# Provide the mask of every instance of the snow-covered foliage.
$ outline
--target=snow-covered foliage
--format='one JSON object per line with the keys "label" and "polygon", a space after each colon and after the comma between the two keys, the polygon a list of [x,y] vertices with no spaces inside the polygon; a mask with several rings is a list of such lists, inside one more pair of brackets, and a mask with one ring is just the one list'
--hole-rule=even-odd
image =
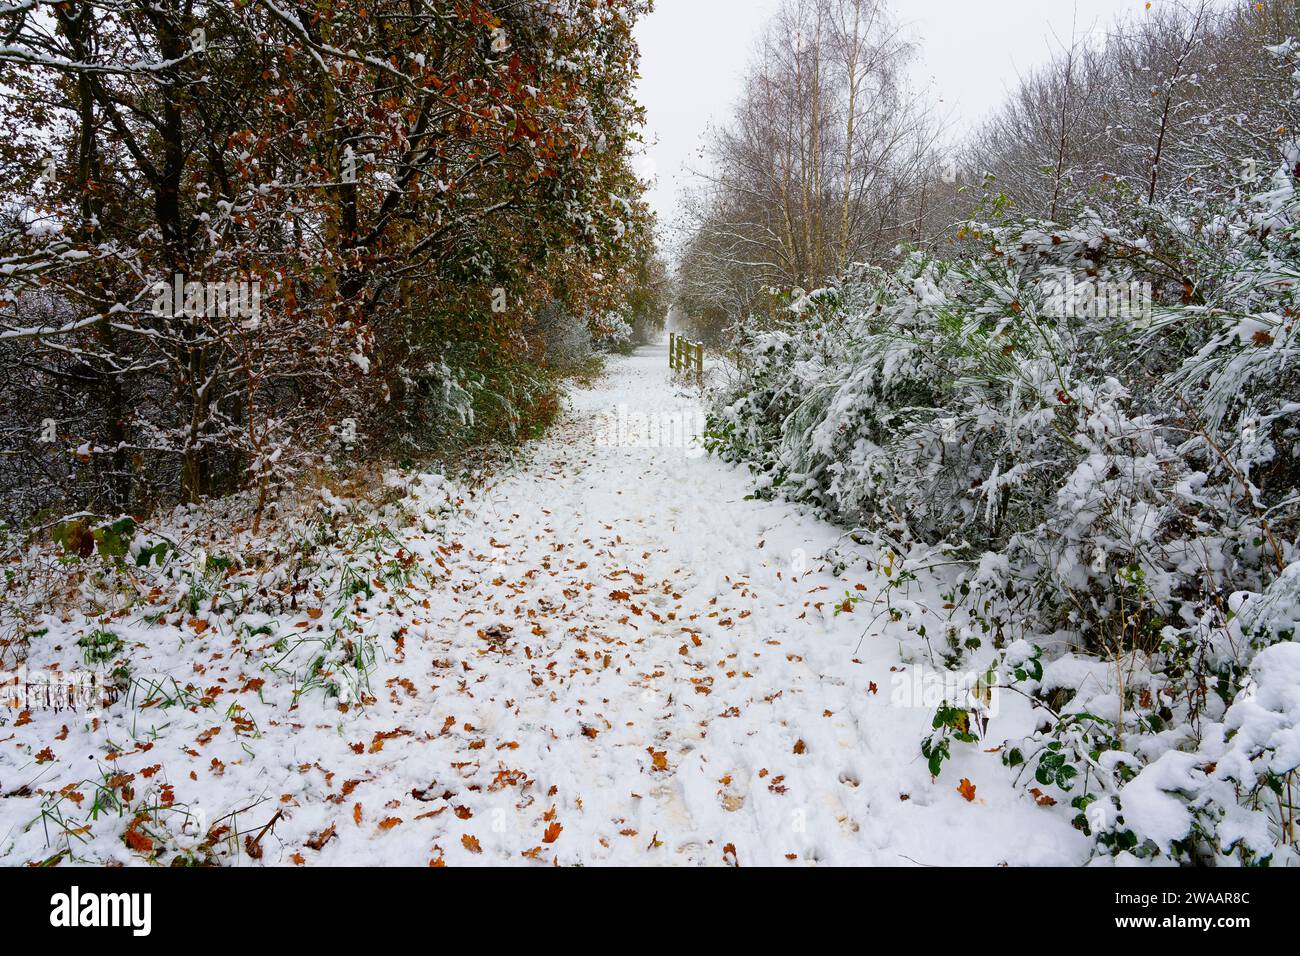
{"label": "snow-covered foliage", "polygon": [[593,351],[593,337],[588,323],[572,315],[558,302],[545,303],[538,311],[537,322],[544,344],[544,359],[551,367],[562,368],[574,366],[590,358]]}
{"label": "snow-covered foliage", "polygon": [[650,240],[650,213],[630,161],[642,115],[631,95],[639,58],[632,25],[650,8],[646,0],[410,3],[405,0],[337,0],[325,10],[312,1],[155,3],[149,0],[0,3],[0,169],[0,521],[21,526],[40,513],[134,514],[254,487],[267,499],[303,472],[390,453],[455,455],[458,448],[520,431],[555,405],[554,389],[542,387],[528,325],[537,303],[556,299],[581,321],[628,305]]}
{"label": "snow-covered foliage", "polygon": [[[913,629],[948,666],[974,666],[1040,700],[1044,717],[1038,734],[1006,744],[1007,763],[1035,777],[1040,805],[1070,802],[1078,825],[1113,853],[1264,862],[1295,858],[1293,785],[1298,764],[1293,649],[1274,645],[1294,638],[1300,553],[1300,352],[1298,147],[1291,140],[1264,192],[1164,207],[1132,203],[1118,226],[1086,211],[1071,225],[1012,220],[998,198],[959,233],[964,254],[947,259],[913,253],[891,272],[862,266],[833,288],[777,298],[786,320],[749,335],[735,383],[716,394],[708,440],[715,453],[756,467],[760,492],[814,503],[877,548],[894,581],[923,567],[947,568],[953,581],[938,635],[931,615]],[[937,772],[955,740],[975,740],[966,723],[979,709],[965,704],[941,711],[924,749]]]}
{"label": "snow-covered foliage", "polygon": [[[246,795],[222,797],[231,815],[210,819],[200,801],[175,798],[181,778],[169,776],[157,761],[139,774],[120,771],[117,760],[159,746],[154,756],[163,762],[178,745],[194,755],[225,730],[249,760],[264,742],[265,721],[324,727],[386,693],[376,671],[396,652],[399,656],[411,616],[400,608],[443,578],[442,555],[466,493],[439,474],[389,471],[345,488],[302,482],[297,499],[280,499],[269,508],[260,532],[250,530],[256,495],[244,494],[199,506],[179,506],[146,522],[69,521],[56,530],[54,545],[25,544],[15,535],[0,540],[5,556],[24,552],[8,573],[0,613],[0,718],[16,729],[62,709],[63,730],[51,743],[61,752],[80,746],[104,761],[59,761],[53,748],[35,754],[33,777],[64,776],[56,787],[10,786],[14,800],[0,835],[0,857],[14,853],[59,863],[65,857],[126,860],[167,851],[186,864],[212,864],[239,852],[236,815]],[[5,767],[12,785],[15,767],[32,771],[30,753]],[[211,775],[225,776],[225,761],[212,758]],[[239,679],[218,675],[230,666]]]}
{"label": "snow-covered foliage", "polygon": [[595,342],[599,348],[605,351],[626,353],[632,350],[635,334],[633,327],[624,316],[616,312],[611,312],[606,315],[601,322],[595,337]]}

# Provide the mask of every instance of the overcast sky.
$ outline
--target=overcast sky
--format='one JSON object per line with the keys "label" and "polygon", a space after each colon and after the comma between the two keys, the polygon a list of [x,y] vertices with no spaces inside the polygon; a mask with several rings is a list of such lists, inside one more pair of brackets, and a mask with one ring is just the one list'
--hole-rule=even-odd
{"label": "overcast sky", "polygon": [[[698,165],[702,136],[711,120],[724,121],[741,90],[741,79],[758,31],[778,5],[780,0],[656,0],[656,10],[637,29],[642,55],[639,99],[647,107],[649,148],[641,163],[657,179],[649,197],[663,227],[671,226],[684,173],[693,164]],[[1118,14],[1144,15],[1145,0],[895,0],[892,8],[920,47],[913,80],[927,89],[958,128],[968,128],[996,107],[1019,75],[1043,62],[1070,40],[1075,21],[1080,35],[1107,27]]]}

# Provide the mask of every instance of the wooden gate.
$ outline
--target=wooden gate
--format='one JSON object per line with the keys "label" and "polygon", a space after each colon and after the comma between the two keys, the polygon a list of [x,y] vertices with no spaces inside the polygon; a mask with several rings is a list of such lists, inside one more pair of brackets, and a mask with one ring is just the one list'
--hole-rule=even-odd
{"label": "wooden gate", "polygon": [[695,372],[697,379],[703,380],[703,365],[704,347],[702,343],[690,340],[679,334],[670,332],[668,353],[670,369],[676,371]]}

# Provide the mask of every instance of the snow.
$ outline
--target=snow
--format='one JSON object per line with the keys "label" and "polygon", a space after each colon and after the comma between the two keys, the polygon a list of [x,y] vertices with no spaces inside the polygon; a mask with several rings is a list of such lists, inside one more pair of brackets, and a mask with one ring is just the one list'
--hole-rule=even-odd
{"label": "snow", "polygon": [[[698,417],[698,398],[669,380],[665,345],[611,359],[597,387],[573,393],[567,413],[522,464],[471,494],[434,475],[405,475],[410,511],[427,517],[393,533],[433,578],[359,594],[335,613],[376,656],[368,703],[346,707],[310,689],[295,700],[287,666],[273,671],[275,636],[310,639],[330,622],[320,591],[303,593],[284,614],[200,615],[211,627],[150,623],[133,611],[106,624],[130,643],[134,673],[213,689],[216,706],[139,708],[140,696],[119,700],[101,714],[98,731],[82,714],[33,710],[28,724],[0,726],[0,792],[29,792],[0,801],[0,861],[47,859],[60,845],[40,810],[65,785],[92,801],[88,771],[135,775],[137,804],[165,786],[170,812],[152,815],[140,830],[191,848],[218,822],[237,833],[212,849],[223,862],[241,865],[345,864],[908,865],[1081,864],[1089,844],[1064,815],[1041,808],[1014,785],[992,743],[1029,731],[1035,721],[1024,699],[1005,694],[980,747],[956,747],[940,778],[932,779],[918,749],[933,716],[933,704],[890,692],[915,678],[899,657],[907,623],[882,614],[885,579],[857,567],[836,578],[822,558],[842,534],[791,503],[750,500],[751,476],[678,443],[613,443],[596,440],[617,408],[677,422]],[[122,838],[133,816],[108,814],[71,842],[75,861],[142,863]],[[51,666],[99,622],[53,619],[32,665]],[[923,576],[893,603],[937,607],[942,603]],[[255,861],[243,845],[271,822]],[[335,512],[348,504],[323,488],[316,499]],[[846,592],[862,598],[846,612],[835,613]],[[977,787],[970,801],[957,788],[961,779]],[[55,759],[36,763],[45,746]]]}
{"label": "snow", "polygon": [[1252,786],[1259,772],[1251,764],[1251,759],[1265,753],[1270,757],[1262,766],[1282,777],[1300,765],[1300,643],[1283,642],[1264,649],[1253,659],[1250,670],[1255,683],[1240,694],[1226,714],[1225,729],[1234,734],[1230,757],[1221,761],[1221,775]]}
{"label": "snow", "polygon": [[1143,769],[1139,775],[1124,788],[1122,798],[1125,821],[1138,837],[1153,840],[1165,854],[1169,852],[1171,842],[1188,837],[1193,819],[1185,804],[1171,794],[1178,792],[1194,793],[1199,787],[1197,756],[1170,750]]}

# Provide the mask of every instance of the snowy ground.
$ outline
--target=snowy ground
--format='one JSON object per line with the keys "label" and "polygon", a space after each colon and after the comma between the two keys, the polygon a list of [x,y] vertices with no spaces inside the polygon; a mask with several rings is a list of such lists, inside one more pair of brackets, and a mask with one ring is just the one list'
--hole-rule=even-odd
{"label": "snowy ground", "polygon": [[[819,559],[840,532],[786,504],[748,500],[750,477],[675,441],[671,447],[636,447],[609,433],[610,422],[672,424],[697,420],[697,400],[669,380],[664,346],[610,361],[608,375],[592,390],[574,392],[568,414],[522,466],[467,502],[450,538],[413,528],[403,533],[407,551],[437,565],[439,580],[393,599],[356,600],[355,616],[383,640],[372,704],[343,712],[314,699],[294,708],[246,636],[220,621],[179,643],[167,630],[124,620],[142,661],[158,671],[213,684],[216,706],[139,710],[117,703],[98,725],[39,709],[20,722],[0,710],[0,859],[10,864],[42,859],[68,844],[74,860],[142,862],[150,847],[123,834],[131,816],[89,819],[94,790],[79,781],[108,772],[139,801],[185,809],[185,816],[154,814],[134,827],[154,847],[196,845],[215,823],[232,827],[216,856],[230,864],[808,865],[1075,864],[1086,861],[1086,842],[1065,820],[1013,787],[997,753],[963,746],[934,781],[917,749],[935,708],[916,694],[916,668],[928,665],[876,605],[885,579],[858,570],[836,579]],[[986,736],[988,750],[1030,728],[1024,705],[1005,699]],[[83,799],[58,805],[88,828],[70,839],[40,813],[60,789]],[[317,626],[306,606],[273,624],[287,633]],[[921,588],[910,595],[920,605],[939,600]],[[847,592],[861,600],[837,615]]]}

